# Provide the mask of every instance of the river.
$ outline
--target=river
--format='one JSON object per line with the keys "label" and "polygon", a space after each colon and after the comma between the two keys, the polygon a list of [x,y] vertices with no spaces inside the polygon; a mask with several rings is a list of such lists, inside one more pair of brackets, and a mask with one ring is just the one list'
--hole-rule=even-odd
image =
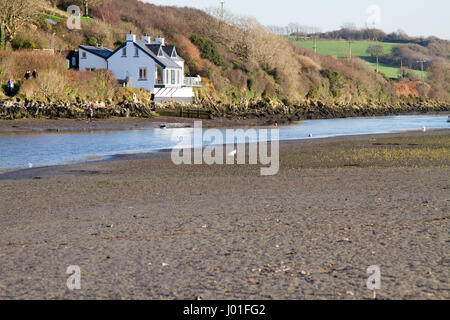
{"label": "river", "polygon": [[[46,133],[6,133],[0,134],[0,171],[41,166],[64,164],[103,158],[107,156],[120,154],[149,152],[173,148],[185,141],[184,145],[192,143],[193,128],[184,128],[162,129],[149,129],[112,131],[94,131]],[[421,130],[424,126],[428,129],[449,128],[447,121],[447,116],[423,115],[404,115],[400,116],[314,120],[308,120],[299,122],[286,126],[279,126],[279,140],[307,139],[351,135],[386,133],[414,130]],[[225,134],[226,129],[217,129]],[[270,127],[256,127],[266,129]]]}

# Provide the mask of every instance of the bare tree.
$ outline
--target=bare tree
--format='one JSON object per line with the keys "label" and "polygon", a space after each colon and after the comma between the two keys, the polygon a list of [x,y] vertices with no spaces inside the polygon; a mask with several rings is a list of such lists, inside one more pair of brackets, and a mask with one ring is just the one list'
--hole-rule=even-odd
{"label": "bare tree", "polygon": [[384,47],[380,45],[370,45],[367,49],[367,53],[369,53],[372,57],[376,57],[377,69],[377,74],[379,71],[379,57],[383,55],[384,55]]}
{"label": "bare tree", "polygon": [[14,39],[18,32],[22,27],[28,23],[32,22],[35,18],[38,12],[37,8],[39,7],[36,0],[0,0],[0,25],[3,36],[3,40],[2,47],[4,47]]}
{"label": "bare tree", "polygon": [[79,5],[83,7],[84,15],[84,16],[88,16],[91,8],[96,6],[102,3],[108,1],[106,0],[73,0],[73,4]]}

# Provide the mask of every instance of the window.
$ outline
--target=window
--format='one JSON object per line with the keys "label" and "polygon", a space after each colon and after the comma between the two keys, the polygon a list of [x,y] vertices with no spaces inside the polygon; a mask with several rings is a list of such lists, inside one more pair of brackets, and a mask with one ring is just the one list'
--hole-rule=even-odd
{"label": "window", "polygon": [[139,68],[139,79],[142,80],[147,80],[147,68],[141,67],[143,68]]}
{"label": "window", "polygon": [[87,57],[87,56],[86,52],[82,52],[82,59],[86,59]]}
{"label": "window", "polygon": [[165,80],[166,84],[167,84],[171,83],[169,81],[169,70],[166,70],[166,82]]}
{"label": "window", "polygon": [[139,50],[136,46],[135,49],[135,55],[133,56],[138,57],[139,57]]}
{"label": "window", "polygon": [[171,84],[174,85],[176,84],[176,79],[175,70],[171,70]]}
{"label": "window", "polygon": [[173,57],[177,57],[177,55],[175,49],[174,49],[171,56]]}
{"label": "window", "polygon": [[122,50],[122,56],[125,57],[127,56],[127,49],[125,46]]}
{"label": "window", "polygon": [[156,84],[163,84],[163,70],[161,66],[157,65],[156,66]]}
{"label": "window", "polygon": [[176,80],[177,84],[180,84],[180,70],[177,70],[177,82]]}
{"label": "window", "polygon": [[158,56],[163,56],[163,52],[161,48],[160,47],[158,54]]}

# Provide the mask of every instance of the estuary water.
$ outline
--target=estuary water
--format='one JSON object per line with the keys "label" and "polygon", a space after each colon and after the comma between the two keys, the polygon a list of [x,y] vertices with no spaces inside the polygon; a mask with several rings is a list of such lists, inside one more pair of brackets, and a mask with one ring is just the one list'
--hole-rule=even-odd
{"label": "estuary water", "polygon": [[[112,131],[101,131],[26,133],[0,133],[0,171],[15,169],[72,163],[104,158],[110,155],[151,152],[190,145],[197,147],[199,143],[193,143],[193,128],[169,128],[165,129],[156,128],[150,129]],[[448,128],[447,115],[409,115],[399,116],[314,120],[306,120],[286,126],[279,126],[279,140],[307,139],[340,136],[398,132],[403,131],[427,129]],[[252,129],[274,129],[274,127],[252,127]],[[226,138],[226,129],[217,128],[222,133]],[[200,141],[203,146],[208,145],[211,141]],[[256,140],[251,138],[249,142],[256,142],[261,137],[257,136]],[[225,143],[234,143],[228,139]],[[272,139],[268,136],[268,140]]]}

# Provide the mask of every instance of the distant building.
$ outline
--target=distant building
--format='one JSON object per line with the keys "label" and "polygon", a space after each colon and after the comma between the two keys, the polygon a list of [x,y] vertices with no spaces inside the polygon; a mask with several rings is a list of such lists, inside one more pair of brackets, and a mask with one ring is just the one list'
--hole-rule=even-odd
{"label": "distant building", "polygon": [[[141,88],[151,91],[156,102],[161,102],[170,100],[174,100],[188,102],[192,102],[194,96],[193,87],[201,87],[201,79],[199,76],[195,77],[185,77],[184,72],[184,60],[178,55],[175,46],[165,45],[165,38],[156,38],[153,43],[149,36],[143,36],[140,40],[136,40],[136,35],[129,33],[126,37],[126,42],[114,51],[108,48],[79,45],[78,56],[78,67],[80,71],[86,70],[91,71],[99,69],[107,69],[114,73],[121,84],[134,88]],[[71,58],[71,62],[76,60]]]}

